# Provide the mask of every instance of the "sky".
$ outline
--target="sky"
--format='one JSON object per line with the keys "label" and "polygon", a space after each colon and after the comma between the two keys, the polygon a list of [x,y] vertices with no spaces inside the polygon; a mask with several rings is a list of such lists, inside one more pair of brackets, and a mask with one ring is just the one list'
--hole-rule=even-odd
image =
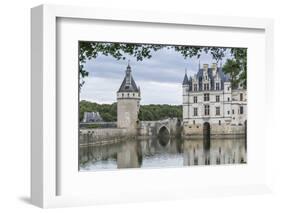
{"label": "sky", "polygon": [[[182,83],[186,69],[188,77],[192,76],[197,73],[200,59],[201,68],[203,64],[210,64],[215,62],[212,58],[210,54],[202,54],[200,58],[195,57],[186,59],[179,53],[172,49],[167,49],[165,48],[152,53],[152,57],[149,59],[145,59],[142,61],[138,61],[133,57],[125,54],[126,60],[118,60],[110,56],[99,55],[96,59],[86,61],[85,68],[89,73],[89,76],[84,79],[85,83],[81,89],[80,100],[85,100],[100,103],[100,104],[105,103],[110,104],[116,101],[116,94],[125,76],[125,72],[129,59],[132,70],[132,74],[137,86],[140,86],[141,92],[141,105],[154,104],[159,104],[182,105]],[[230,57],[229,55],[222,60],[222,64]]]}

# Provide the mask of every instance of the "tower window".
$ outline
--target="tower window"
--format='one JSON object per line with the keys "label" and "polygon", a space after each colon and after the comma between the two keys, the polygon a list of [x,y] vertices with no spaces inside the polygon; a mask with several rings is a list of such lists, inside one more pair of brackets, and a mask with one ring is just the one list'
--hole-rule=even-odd
{"label": "tower window", "polygon": [[122,97],[124,97],[124,93],[122,93]]}
{"label": "tower window", "polygon": [[233,108],[232,113],[233,115],[235,112]]}
{"label": "tower window", "polygon": [[205,115],[209,115],[210,113],[210,106],[209,105],[205,105],[204,108]]}
{"label": "tower window", "polygon": [[194,96],[193,99],[194,103],[197,103],[197,96]]}
{"label": "tower window", "polygon": [[230,98],[228,96],[227,100],[230,101]]}
{"label": "tower window", "polygon": [[243,93],[240,93],[240,101],[243,101]]}
{"label": "tower window", "polygon": [[195,125],[195,120],[193,120],[193,124]]}
{"label": "tower window", "polygon": [[219,120],[219,125],[221,125],[221,120]]}

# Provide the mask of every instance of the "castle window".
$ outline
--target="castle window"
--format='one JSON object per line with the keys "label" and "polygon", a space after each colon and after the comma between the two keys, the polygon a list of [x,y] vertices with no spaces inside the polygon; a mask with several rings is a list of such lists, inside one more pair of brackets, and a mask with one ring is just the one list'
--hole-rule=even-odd
{"label": "castle window", "polygon": [[230,98],[228,96],[227,100],[230,101]]}
{"label": "castle window", "polygon": [[220,115],[220,107],[216,107],[216,115]]}
{"label": "castle window", "polygon": [[194,116],[198,116],[198,108],[193,108],[193,114]]}
{"label": "castle window", "polygon": [[135,96],[135,93],[133,93],[133,96]]}
{"label": "castle window", "polygon": [[230,114],[230,111],[227,111],[228,115]]}
{"label": "castle window", "polygon": [[205,83],[204,86],[204,90],[209,90],[209,83]]}
{"label": "castle window", "polygon": [[195,125],[195,120],[193,120],[193,124]]}
{"label": "castle window", "polygon": [[221,125],[221,120],[219,120],[219,125]]}
{"label": "castle window", "polygon": [[243,101],[243,93],[240,93],[240,101]]}
{"label": "castle window", "polygon": [[122,97],[124,97],[124,93],[122,93]]}
{"label": "castle window", "polygon": [[128,98],[129,97],[129,93],[127,93]]}
{"label": "castle window", "polygon": [[209,101],[209,93],[205,93],[204,96],[204,101]]}
{"label": "castle window", "polygon": [[210,113],[210,106],[209,105],[205,105],[204,108],[205,115],[209,115]]}
{"label": "castle window", "polygon": [[219,90],[219,83],[216,83],[216,90]]}
{"label": "castle window", "polygon": [[194,84],[194,91],[197,91],[197,84]]}
{"label": "castle window", "polygon": [[232,113],[233,115],[235,112],[233,108]]}
{"label": "castle window", "polygon": [[240,114],[243,114],[243,106],[240,106]]}
{"label": "castle window", "polygon": [[194,103],[197,103],[197,96],[194,96],[193,99]]}
{"label": "castle window", "polygon": [[220,102],[220,96],[216,96],[216,102]]}

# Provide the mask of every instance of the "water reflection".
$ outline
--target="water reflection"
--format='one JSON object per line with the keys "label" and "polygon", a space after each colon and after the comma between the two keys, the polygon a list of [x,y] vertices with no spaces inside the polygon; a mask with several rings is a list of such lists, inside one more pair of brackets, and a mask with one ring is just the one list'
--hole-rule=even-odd
{"label": "water reflection", "polygon": [[212,139],[206,138],[202,140],[177,139],[166,137],[152,137],[154,138],[138,139],[127,141],[121,141],[116,143],[80,147],[79,159],[80,161],[80,171],[91,171],[106,169],[129,168],[148,168],[171,167],[189,166],[198,165],[227,164],[246,163],[246,152],[245,139]]}

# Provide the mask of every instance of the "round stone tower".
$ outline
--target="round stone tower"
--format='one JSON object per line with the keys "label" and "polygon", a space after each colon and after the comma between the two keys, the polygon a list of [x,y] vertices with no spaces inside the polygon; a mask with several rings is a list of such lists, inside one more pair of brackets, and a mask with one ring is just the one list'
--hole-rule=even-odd
{"label": "round stone tower", "polygon": [[129,63],[125,72],[125,76],[123,81],[117,93],[117,127],[119,128],[123,128],[127,129],[132,133],[136,133],[138,125],[138,116],[140,105],[140,99],[141,101],[140,93],[140,89],[136,84],[132,76],[132,71]]}

